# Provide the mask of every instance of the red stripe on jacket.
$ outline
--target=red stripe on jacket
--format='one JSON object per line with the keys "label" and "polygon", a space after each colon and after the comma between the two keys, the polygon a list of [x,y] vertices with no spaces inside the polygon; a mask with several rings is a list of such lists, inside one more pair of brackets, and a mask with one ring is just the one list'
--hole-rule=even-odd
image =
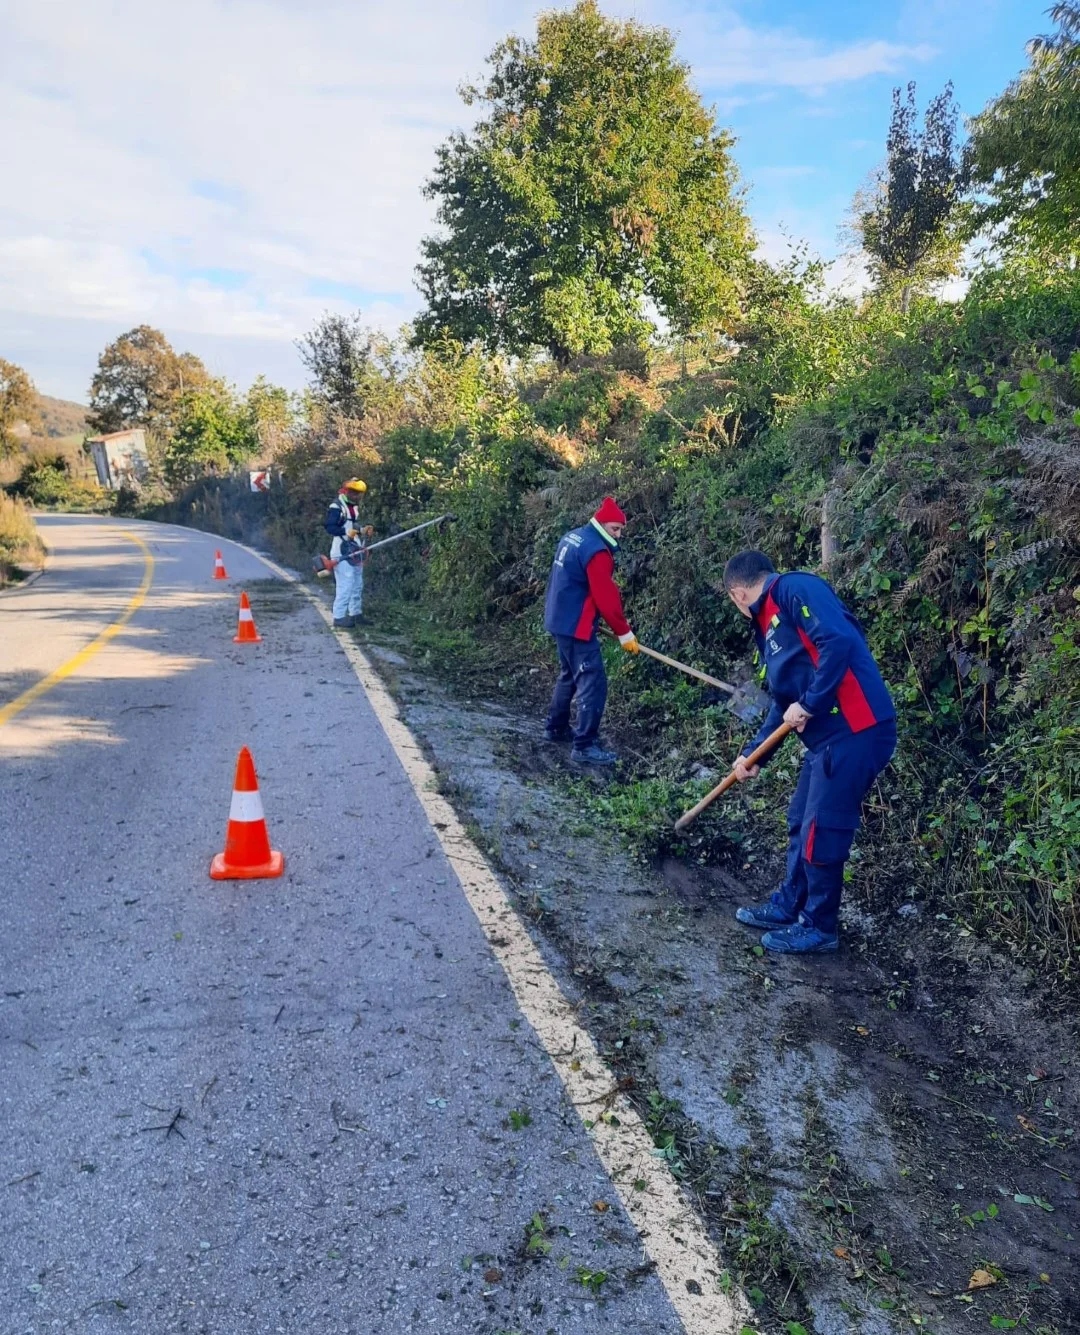
{"label": "red stripe on jacket", "polygon": [[589,639],[594,631],[596,614],[600,614],[617,636],[625,635],[631,630],[623,610],[620,592],[614,581],[614,556],[609,550],[601,550],[592,557],[585,568],[590,590],[573,636],[579,639]]}
{"label": "red stripe on jacket", "polygon": [[763,634],[767,634],[770,624],[775,616],[779,615],[779,607],[772,595],[770,590],[766,595],[763,603],[757,614],[757,620]]}
{"label": "red stripe on jacket", "polygon": [[[865,694],[853,671],[849,667],[838,685],[836,692],[836,699],[842,715],[855,734],[875,725],[878,721],[866,698]],[[798,633],[816,669],[819,659],[819,652],[803,629],[798,626]]]}

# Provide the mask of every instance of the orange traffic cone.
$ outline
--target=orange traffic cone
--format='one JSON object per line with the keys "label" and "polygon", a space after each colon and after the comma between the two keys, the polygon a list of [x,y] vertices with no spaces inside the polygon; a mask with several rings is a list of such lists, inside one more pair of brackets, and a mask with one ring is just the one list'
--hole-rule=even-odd
{"label": "orange traffic cone", "polygon": [[234,643],[261,642],[262,638],[257,631],[246,592],[242,592],[240,597],[238,631],[234,639]]}
{"label": "orange traffic cone", "polygon": [[217,880],[270,878],[281,876],[284,866],[283,854],[271,848],[254,766],[249,749],[245,746],[239,752],[224,852],[214,857],[210,869],[210,877]]}
{"label": "orange traffic cone", "polygon": [[221,550],[215,550],[215,565],[213,578],[216,580],[223,580],[228,578],[223,561]]}

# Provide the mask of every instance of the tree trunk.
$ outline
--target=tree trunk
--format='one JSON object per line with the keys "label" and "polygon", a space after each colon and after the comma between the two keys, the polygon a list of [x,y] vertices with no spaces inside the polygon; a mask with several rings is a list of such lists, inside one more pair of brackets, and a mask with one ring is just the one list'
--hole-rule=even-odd
{"label": "tree trunk", "polygon": [[820,539],[821,551],[821,567],[823,572],[827,574],[836,557],[837,551],[836,533],[835,529],[837,508],[840,497],[840,489],[834,484],[830,484],[826,489],[822,502]]}

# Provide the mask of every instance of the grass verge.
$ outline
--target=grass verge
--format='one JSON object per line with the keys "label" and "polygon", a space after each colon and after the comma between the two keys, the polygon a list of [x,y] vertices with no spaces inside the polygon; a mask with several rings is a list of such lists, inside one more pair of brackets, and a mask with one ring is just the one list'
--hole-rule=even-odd
{"label": "grass verge", "polygon": [[39,567],[44,563],[45,549],[28,506],[20,500],[0,493],[0,587],[19,582],[23,579],[27,568]]}

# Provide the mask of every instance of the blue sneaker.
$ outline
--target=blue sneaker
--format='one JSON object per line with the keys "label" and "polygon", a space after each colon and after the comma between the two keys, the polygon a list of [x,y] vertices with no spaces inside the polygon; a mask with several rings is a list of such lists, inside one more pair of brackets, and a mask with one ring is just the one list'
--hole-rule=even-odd
{"label": "blue sneaker", "polygon": [[606,766],[614,764],[618,758],[615,753],[604,750],[597,744],[584,748],[580,748],[575,745],[571,751],[570,758],[572,762],[583,765],[598,766]]}
{"label": "blue sneaker", "polygon": [[770,901],[760,905],[739,907],[736,911],[736,919],[741,923],[762,930],[790,926],[797,920],[774,905]]}
{"label": "blue sneaker", "polygon": [[796,923],[779,930],[766,932],[760,942],[766,949],[778,953],[821,953],[837,951],[838,946],[838,937],[835,933],[831,935],[801,923]]}
{"label": "blue sneaker", "polygon": [[569,742],[573,740],[573,734],[569,727],[554,729],[550,727],[545,727],[544,737],[547,742],[554,743],[558,743]]}

